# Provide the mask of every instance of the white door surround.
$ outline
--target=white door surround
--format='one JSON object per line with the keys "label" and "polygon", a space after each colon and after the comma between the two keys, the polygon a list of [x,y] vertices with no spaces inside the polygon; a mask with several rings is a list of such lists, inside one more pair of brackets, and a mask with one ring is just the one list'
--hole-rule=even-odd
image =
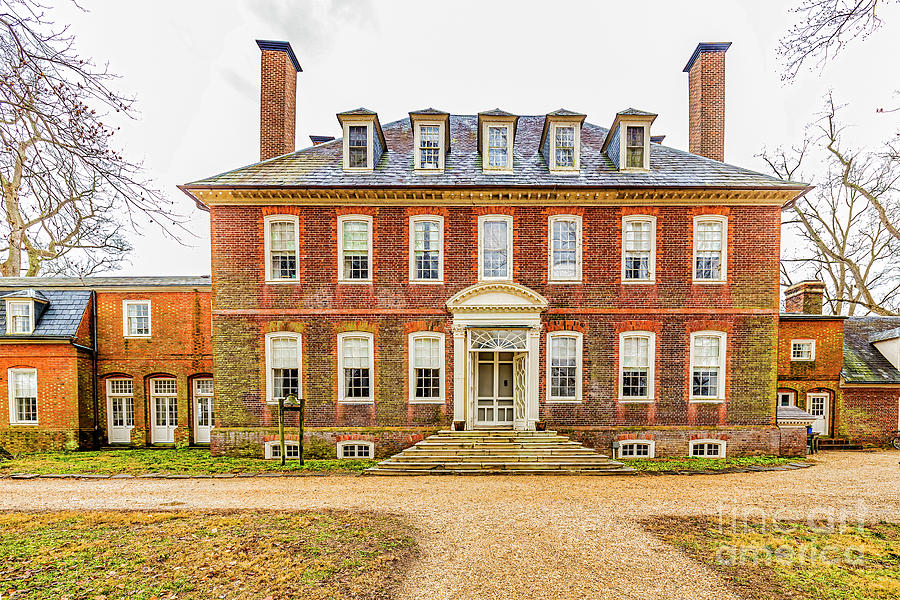
{"label": "white door surround", "polygon": [[541,329],[541,314],[549,304],[543,296],[524,286],[509,282],[482,282],[461,290],[448,300],[447,307],[453,316],[452,324],[454,361],[453,387],[454,391],[454,421],[465,421],[467,430],[476,427],[477,413],[476,372],[479,352],[514,352],[513,394],[514,402],[513,428],[517,430],[533,430],[539,418],[538,407],[539,344]]}

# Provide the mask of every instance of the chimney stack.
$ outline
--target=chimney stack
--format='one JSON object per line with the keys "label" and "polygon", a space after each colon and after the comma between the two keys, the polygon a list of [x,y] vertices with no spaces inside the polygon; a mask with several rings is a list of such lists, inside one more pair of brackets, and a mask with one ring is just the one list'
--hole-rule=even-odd
{"label": "chimney stack", "polygon": [[819,281],[813,280],[808,280],[797,283],[787,288],[785,292],[785,311],[788,313],[797,313],[817,315],[823,314],[823,309],[825,284]]}
{"label": "chimney stack", "polygon": [[255,40],[261,51],[260,137],[260,161],[293,152],[295,148],[296,104],[296,89],[297,73],[303,71],[288,41]]}
{"label": "chimney stack", "polygon": [[689,151],[718,161],[724,161],[725,103],[725,54],[732,42],[722,43],[699,43],[683,71],[689,73]]}

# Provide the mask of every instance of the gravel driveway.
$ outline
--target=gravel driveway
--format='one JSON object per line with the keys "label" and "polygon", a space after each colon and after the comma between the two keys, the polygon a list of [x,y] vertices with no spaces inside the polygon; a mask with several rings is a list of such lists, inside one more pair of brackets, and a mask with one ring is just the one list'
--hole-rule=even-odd
{"label": "gravel driveway", "polygon": [[324,477],[205,480],[0,480],[0,507],[7,509],[120,509],[197,508],[360,509],[400,513],[420,529],[421,559],[411,570],[403,597],[411,599],[584,598],[663,598],[718,599],[735,598],[712,572],[675,552],[639,527],[640,519],[658,515],[743,515],[747,509],[782,518],[804,518],[845,512],[849,517],[900,521],[900,452],[819,454],[821,464],[805,470],[701,476],[617,477]]}

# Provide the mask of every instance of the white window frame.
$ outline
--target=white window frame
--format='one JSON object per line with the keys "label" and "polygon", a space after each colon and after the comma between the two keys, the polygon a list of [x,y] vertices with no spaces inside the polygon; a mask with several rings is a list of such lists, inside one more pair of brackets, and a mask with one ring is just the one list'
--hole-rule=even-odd
{"label": "white window frame", "polygon": [[[621,332],[619,336],[618,375],[618,402],[624,404],[632,404],[653,403],[655,400],[655,389],[656,337],[654,332],[638,330]],[[630,337],[644,338],[648,340],[648,376],[647,397],[624,397],[624,360],[625,340]]]}
{"label": "white window frame", "polygon": [[[549,135],[551,136],[549,142],[549,157],[550,171],[556,174],[577,174],[580,170],[580,133],[581,127],[578,122],[557,122],[551,124],[549,128]],[[556,128],[574,128],[573,167],[561,167],[556,164]]]}
{"label": "white window frame", "polygon": [[[280,447],[281,443],[279,438],[278,440],[265,441],[265,459],[267,460],[280,459],[280,456],[274,456],[274,448],[278,448],[280,454]],[[285,454],[287,454],[287,449],[290,447],[297,448],[299,453],[299,442],[294,440],[285,440]],[[293,457],[287,457],[286,460],[293,460]]]}
{"label": "white window frame", "polygon": [[[478,230],[478,276],[480,281],[509,281],[513,280],[514,267],[513,250],[513,219],[512,215],[495,214],[479,216],[477,224]],[[484,251],[483,226],[486,221],[505,221],[507,224],[507,257],[508,267],[506,276],[496,277],[486,277],[484,274]]]}
{"label": "white window frame", "polygon": [[[9,404],[9,421],[10,425],[39,425],[40,416],[39,401],[39,395],[37,373],[37,369],[28,367],[16,367],[7,369],[7,381]],[[33,420],[19,420],[16,402],[14,379],[16,373],[32,373],[34,377],[36,404],[36,418]]]}
{"label": "white window frame", "polygon": [[[445,149],[446,137],[445,124],[443,121],[421,120],[416,120],[414,127],[414,151],[415,171],[420,174],[438,174],[443,173],[445,167],[445,163],[446,147]],[[434,126],[438,127],[439,144],[438,149],[438,168],[423,168],[421,160],[421,150],[420,146],[422,126]]]}
{"label": "white window frame", "polygon": [[[482,125],[482,167],[484,173],[493,174],[509,174],[514,172],[514,143],[512,123],[508,122],[488,121],[484,121]],[[490,128],[507,128],[507,163],[505,167],[491,167],[489,158],[490,148],[490,138],[489,136]]]}
{"label": "white window frame", "polygon": [[[551,215],[548,219],[548,283],[582,283],[582,278],[583,232],[582,233],[583,220],[580,215],[566,214],[560,214],[556,215]],[[553,227],[555,223],[560,221],[573,222],[576,224],[576,274],[572,277],[568,277],[554,276],[553,269]]]}
{"label": "white window frame", "polygon": [[[123,337],[128,338],[150,338],[152,335],[152,305],[151,300],[148,299],[144,300],[123,300]],[[148,322],[148,334],[131,334],[128,321],[128,307],[131,305],[141,305],[143,304],[147,304]]]}
{"label": "white window frame", "polygon": [[[357,331],[340,332],[337,337],[338,398],[338,402],[344,404],[374,404],[374,394],[376,382],[375,377],[374,336],[371,332]],[[344,356],[343,347],[344,343],[347,338],[363,338],[367,340],[368,347],[369,367],[369,398],[345,398],[346,383],[344,379]]]}
{"label": "white window frame", "polygon": [[[24,299],[6,299],[6,331],[7,335],[29,335],[33,334],[35,326],[35,301]],[[29,320],[28,331],[24,332],[14,332],[12,311],[12,307],[17,305],[23,305],[28,306]]]}
{"label": "white window frame", "polygon": [[266,390],[265,395],[267,404],[278,404],[278,399],[274,397],[274,387],[273,364],[274,360],[273,347],[273,340],[276,338],[291,338],[296,340],[297,344],[298,384],[298,394],[302,396],[303,392],[303,363],[302,359],[303,355],[302,334],[294,332],[281,331],[266,333],[264,342],[265,348],[265,374]]}
{"label": "white window frame", "polygon": [[[627,171],[646,171],[650,169],[650,125],[645,122],[637,122],[624,120],[619,123],[619,142],[620,170]],[[639,167],[627,167],[627,127],[638,127],[644,129],[644,139],[643,166]]]}
{"label": "white window frame", "polygon": [[[617,456],[615,457],[622,459],[634,459],[655,458],[655,440],[631,439],[625,439],[623,440],[617,440],[619,445],[616,452]],[[648,446],[648,456],[623,456],[622,451],[624,446],[633,444],[645,445]]]}
{"label": "white window frame", "polygon": [[[728,275],[728,217],[723,215],[698,215],[693,218],[693,244],[691,262],[692,283],[696,284],[707,284],[718,285],[727,283]],[[697,229],[699,222],[716,221],[722,223],[722,256],[720,274],[720,279],[697,279],[697,264],[698,242]]]}
{"label": "white window frame", "polygon": [[[582,387],[583,371],[583,335],[581,332],[566,330],[550,332],[546,334],[545,386],[546,402],[553,404],[579,404],[583,402],[583,391]],[[552,396],[552,381],[551,377],[552,369],[552,340],[557,337],[565,337],[574,338],[576,342],[576,363],[575,386],[575,398]]]}
{"label": "white window frame", "polygon": [[720,452],[718,456],[695,456],[698,458],[710,458],[717,459],[726,457],[727,442],[725,440],[708,438],[709,439],[702,439],[690,440],[688,456],[695,457],[694,452],[695,446],[701,444],[715,444],[719,446]]}
{"label": "white window frame", "polygon": [[[691,403],[721,403],[725,402],[726,396],[725,390],[727,377],[727,332],[712,330],[695,331],[690,334],[690,360],[688,382],[688,390]],[[694,339],[699,336],[719,337],[719,377],[717,393],[716,397],[706,396],[693,396],[693,378],[695,358],[694,351]]]}
{"label": "white window frame", "polygon": [[[373,138],[374,130],[374,120],[366,119],[349,120],[345,119],[343,122],[343,169],[347,172],[371,172],[374,168],[374,142]],[[350,167],[350,161],[349,143],[350,137],[350,126],[363,126],[367,128],[367,167]]]}
{"label": "white window frame", "polygon": [[[134,382],[133,378],[127,377],[112,377],[107,379],[106,380],[106,394],[108,405],[111,411],[111,401],[116,398],[128,399],[130,398],[132,402],[132,424],[123,426],[133,429],[135,425],[134,394]],[[128,381],[132,383],[132,389],[131,394],[114,393],[112,390],[113,382],[117,381]],[[127,413],[127,408],[125,412]]]}
{"label": "white window frame", "polygon": [[[338,257],[337,264],[337,281],[341,283],[354,284],[369,284],[373,282],[374,260],[373,244],[374,230],[374,221],[372,216],[366,215],[353,214],[351,215],[340,215],[337,219]],[[367,249],[368,257],[368,278],[362,279],[349,279],[344,277],[344,263],[343,259],[344,245],[343,224],[347,221],[363,221],[367,223],[368,231]]]}
{"label": "white window frame", "polygon": [[[407,350],[408,364],[409,404],[434,404],[439,405],[444,404],[446,396],[446,366],[445,355],[446,341],[444,333],[432,331],[419,331],[408,334],[408,346]],[[415,364],[414,348],[415,340],[425,338],[437,340],[439,348],[439,360],[440,366],[439,387],[440,395],[437,397],[423,399],[415,397],[416,387]]]}
{"label": "white window frame", "polygon": [[[620,276],[623,284],[656,284],[656,252],[657,220],[656,216],[650,215],[635,214],[623,216],[622,220],[621,237],[621,271]],[[650,250],[648,270],[649,270],[649,279],[626,279],[626,226],[632,222],[649,222],[651,230],[650,233]]]}
{"label": "white window frame", "polygon": [[[776,409],[784,406],[796,406],[796,394],[792,389],[787,391],[778,391],[776,394]],[[783,396],[787,397],[790,402],[786,405],[780,404]]]}
{"label": "white window frame", "polygon": [[[444,217],[440,215],[433,215],[424,214],[409,217],[409,282],[419,284],[444,284]],[[416,277],[415,248],[415,224],[424,221],[430,221],[438,223],[438,279],[420,279]]]}
{"label": "white window frame", "polygon": [[[815,353],[816,345],[814,339],[802,339],[791,339],[791,362],[813,362],[815,359]],[[810,344],[810,354],[809,358],[803,358],[795,356],[795,346],[801,344]]]}
{"label": "white window frame", "polygon": [[[337,443],[336,453],[337,459],[354,460],[371,460],[375,458],[375,446],[374,442],[365,440],[343,440]],[[368,446],[370,454],[369,458],[363,457],[345,457],[343,454],[346,446]]]}
{"label": "white window frame", "polygon": [[[265,282],[274,284],[291,283],[297,283],[299,280],[299,268],[300,264],[299,255],[300,234],[299,229],[299,218],[295,215],[287,215],[279,214],[265,216],[263,222],[264,232],[265,265]],[[272,222],[288,222],[292,223],[294,230],[295,246],[294,250],[295,258],[295,278],[273,278],[272,274],[271,253],[271,243],[270,226]]]}

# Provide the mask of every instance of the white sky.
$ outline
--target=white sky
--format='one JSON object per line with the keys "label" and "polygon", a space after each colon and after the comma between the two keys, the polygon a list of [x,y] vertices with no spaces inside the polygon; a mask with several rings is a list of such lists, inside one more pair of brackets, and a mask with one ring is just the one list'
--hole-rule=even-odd
{"label": "white sky", "polygon": [[665,145],[687,149],[687,75],[681,71],[698,42],[732,41],[726,62],[726,162],[765,171],[757,154],[764,148],[800,141],[804,127],[821,108],[823,95],[831,88],[839,103],[848,103],[847,119],[856,126],[847,133],[861,143],[875,143],[896,132],[897,115],[875,115],[875,107],[899,105],[896,61],[900,55],[900,9],[891,4],[882,10],[886,25],[863,43],[854,44],[823,70],[802,73],[792,86],[782,84],[775,49],[795,18],[788,11],[801,0],[713,1],[547,2],[423,1],[247,0],[123,2],[118,0],[81,0],[86,13],[63,3],[50,14],[58,23],[70,23],[80,52],[120,74],[119,90],[137,97],[138,120],[123,124],[118,142],[130,157],[144,160],[149,175],[191,218],[197,237],[182,246],[151,229],[131,236],[135,251],[123,275],[205,274],[209,273],[208,217],[174,186],[259,160],[259,52],[254,39],[290,40],[304,71],[298,75],[297,148],[309,146],[309,134],[339,135],[335,113],[362,105],[378,112],[383,123],[405,117],[410,110],[431,106],[453,113],[470,114],[496,107],[520,114],[542,114],[563,107],[587,113],[589,122],[608,127],[616,111],[630,106],[659,113],[652,133],[666,135]]}

